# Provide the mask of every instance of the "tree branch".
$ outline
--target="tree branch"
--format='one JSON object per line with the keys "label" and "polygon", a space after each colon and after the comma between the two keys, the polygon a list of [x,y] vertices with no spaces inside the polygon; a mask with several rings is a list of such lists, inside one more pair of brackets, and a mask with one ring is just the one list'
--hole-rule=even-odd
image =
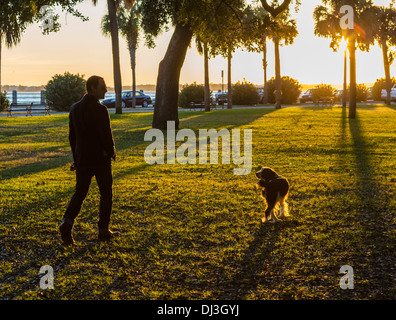
{"label": "tree branch", "polygon": [[261,2],[265,10],[271,14],[273,18],[275,18],[281,13],[288,8],[292,0],[284,0],[282,3],[282,4],[275,8],[276,7],[270,6],[267,2],[267,0],[261,0]]}

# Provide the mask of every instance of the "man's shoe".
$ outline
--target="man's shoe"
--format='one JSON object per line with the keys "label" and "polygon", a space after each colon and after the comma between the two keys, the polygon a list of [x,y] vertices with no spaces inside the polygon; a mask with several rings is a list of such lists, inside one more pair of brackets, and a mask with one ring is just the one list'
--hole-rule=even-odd
{"label": "man's shoe", "polygon": [[71,232],[73,225],[64,220],[60,226],[59,229],[63,243],[64,246],[72,245],[74,244],[74,240],[72,236]]}
{"label": "man's shoe", "polygon": [[117,231],[114,231],[114,232],[108,229],[99,229],[99,233],[98,237],[100,241],[107,241],[114,237],[118,236],[121,234]]}

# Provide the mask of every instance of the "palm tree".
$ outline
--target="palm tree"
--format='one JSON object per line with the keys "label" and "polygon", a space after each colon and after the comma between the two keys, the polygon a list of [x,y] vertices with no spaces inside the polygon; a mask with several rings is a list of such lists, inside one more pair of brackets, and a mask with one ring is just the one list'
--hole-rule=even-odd
{"label": "palm tree", "polygon": [[[280,52],[279,48],[283,39],[285,45],[292,44],[298,33],[295,20],[290,18],[289,6],[292,0],[284,0],[281,4],[277,6],[277,1],[275,1],[273,5],[269,5],[266,0],[261,0],[264,9],[271,14],[273,22],[272,27],[267,34],[267,31],[263,40],[263,44],[266,50],[266,40],[267,36],[271,37],[274,44],[275,52],[275,85],[276,91],[275,98],[276,96],[275,109],[281,109],[281,98],[282,97],[281,84]],[[266,59],[266,51],[263,57]],[[267,62],[264,60],[263,64]]]}
{"label": "palm tree", "polygon": [[368,0],[356,2],[353,2],[354,25],[354,29],[342,29],[340,25],[340,8],[345,2],[341,0],[321,0],[325,5],[317,6],[314,11],[315,28],[314,32],[317,36],[329,38],[331,39],[330,47],[337,52],[340,43],[343,38],[348,40],[347,48],[349,52],[350,66],[350,81],[349,104],[349,118],[354,119],[356,115],[356,45],[361,50],[369,51],[369,47],[374,43],[375,23],[375,15],[372,9],[372,1]]}
{"label": "palm tree", "polygon": [[209,53],[208,42],[205,40],[201,40],[200,36],[196,36],[196,47],[199,54],[204,56],[204,99],[205,111],[208,112],[210,111],[210,98],[209,77]]}
{"label": "palm tree", "polygon": [[[138,28],[139,20],[139,16],[138,9],[136,5],[129,10],[128,11],[125,5],[121,5],[117,17],[117,21],[120,33],[127,41],[130,58],[132,73],[132,92],[133,96],[132,103],[132,107],[135,108],[136,106],[136,53],[138,45],[139,27]],[[109,15],[107,13],[102,19],[101,28],[104,35],[108,36],[111,32],[111,28]]]}
{"label": "palm tree", "polygon": [[392,7],[387,8],[385,7],[375,6],[374,10],[377,18],[376,23],[375,37],[378,43],[382,50],[385,75],[386,83],[386,89],[387,93],[386,104],[390,106],[391,100],[391,89],[392,83],[390,73],[390,66],[393,62],[395,57],[393,52],[389,52],[389,47],[396,45],[396,9]]}
{"label": "palm tree", "polygon": [[[122,114],[122,89],[121,72],[120,65],[119,42],[118,33],[117,12],[120,6],[121,0],[107,0],[109,20],[110,20],[110,31],[112,44],[113,66],[114,85],[115,89],[116,99],[116,104],[115,106],[117,114]],[[130,8],[136,0],[124,0],[124,3],[128,6],[126,7]],[[97,0],[91,0],[95,6],[97,4]]]}
{"label": "palm tree", "polygon": [[282,95],[281,88],[281,81],[280,58],[280,51],[281,41],[283,41],[285,45],[293,44],[295,38],[298,34],[296,23],[295,19],[289,19],[289,11],[285,11],[274,19],[276,24],[275,28],[273,28],[269,34],[269,37],[271,37],[274,44],[275,52],[275,73],[276,93],[276,97],[275,108],[280,110],[281,106],[281,99]]}
{"label": "palm tree", "polygon": [[245,20],[245,46],[248,51],[253,52],[262,53],[263,57],[264,85],[263,103],[266,104],[268,101],[267,78],[267,68],[268,64],[267,59],[267,42],[271,20],[269,13],[265,9],[261,7],[253,7],[249,6],[246,11]]}

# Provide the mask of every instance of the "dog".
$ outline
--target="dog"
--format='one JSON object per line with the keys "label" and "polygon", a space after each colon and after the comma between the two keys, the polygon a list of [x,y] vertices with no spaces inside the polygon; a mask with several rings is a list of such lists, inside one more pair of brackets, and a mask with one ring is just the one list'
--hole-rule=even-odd
{"label": "dog", "polygon": [[278,175],[274,170],[268,167],[264,167],[256,173],[256,177],[260,180],[257,183],[258,188],[262,189],[262,196],[266,202],[266,206],[265,215],[262,219],[262,223],[272,222],[270,223],[274,223],[279,220],[275,215],[275,211],[279,208],[281,218],[289,215],[288,209],[288,205],[286,201],[288,197],[289,191],[289,183],[287,179],[283,177]]}

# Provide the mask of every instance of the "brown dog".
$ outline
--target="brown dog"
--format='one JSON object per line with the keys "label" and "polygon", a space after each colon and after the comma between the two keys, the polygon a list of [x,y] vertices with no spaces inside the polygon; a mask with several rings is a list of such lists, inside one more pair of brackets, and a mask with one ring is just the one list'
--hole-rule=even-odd
{"label": "brown dog", "polygon": [[262,223],[270,222],[274,223],[278,220],[276,216],[274,211],[277,210],[277,207],[280,207],[280,217],[288,216],[288,204],[285,202],[288,197],[289,187],[289,183],[287,179],[278,175],[273,169],[267,167],[263,167],[260,171],[256,173],[256,177],[260,180],[256,183],[262,191],[262,196],[266,201],[267,206],[265,211],[265,215],[262,219]]}

